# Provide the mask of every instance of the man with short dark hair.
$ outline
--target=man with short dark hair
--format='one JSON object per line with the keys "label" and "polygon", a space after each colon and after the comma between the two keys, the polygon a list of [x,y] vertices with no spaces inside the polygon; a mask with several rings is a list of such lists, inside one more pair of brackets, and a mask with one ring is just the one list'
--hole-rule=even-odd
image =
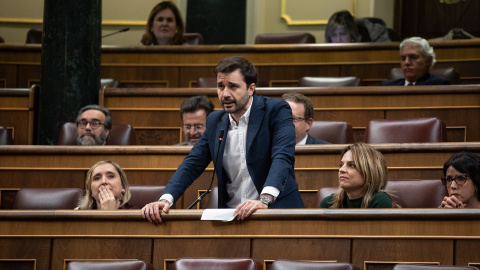
{"label": "man with short dark hair", "polygon": [[158,201],[148,204],[142,208],[142,215],[151,222],[160,223],[162,219],[160,213],[168,213],[171,206],[202,173],[213,159],[217,177],[218,189],[218,208],[235,208],[234,214],[241,220],[249,216],[258,209],[277,208],[304,208],[295,178],[294,169],[295,131],[292,121],[291,109],[285,101],[277,99],[254,95],[257,79],[256,67],[243,57],[233,56],[221,61],[215,69],[217,81],[217,94],[224,110],[212,112],[207,119],[207,128],[204,134],[191,150],[168,183],[163,194]]}
{"label": "man with short dark hair", "polygon": [[98,105],[94,104],[92,105],[88,105],[80,109],[76,119],[77,129],[77,145],[104,145],[108,139],[112,126],[112,117],[108,109]]}
{"label": "man with short dark hair", "polygon": [[201,95],[203,96],[194,96],[184,100],[181,105],[180,111],[180,115],[183,122],[183,130],[185,137],[186,141],[175,145],[194,145],[200,138],[204,132],[206,128],[206,120],[208,115],[212,112],[214,108],[213,104],[207,96]]}
{"label": "man with short dark hair", "polygon": [[330,144],[329,142],[319,139],[313,137],[307,134],[313,124],[314,110],[313,105],[309,98],[300,93],[292,92],[283,94],[282,99],[286,101],[290,106],[292,110],[293,122],[295,127],[296,137],[296,145],[315,144]]}

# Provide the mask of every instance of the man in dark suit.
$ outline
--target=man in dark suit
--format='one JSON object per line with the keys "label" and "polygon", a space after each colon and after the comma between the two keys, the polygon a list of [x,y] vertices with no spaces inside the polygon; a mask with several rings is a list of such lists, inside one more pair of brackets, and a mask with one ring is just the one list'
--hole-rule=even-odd
{"label": "man in dark suit", "polygon": [[207,119],[207,129],[184,160],[168,183],[159,201],[148,204],[142,209],[142,215],[151,222],[162,222],[160,212],[167,213],[171,206],[202,173],[213,159],[217,175],[218,189],[218,204],[220,208],[235,208],[234,216],[238,214],[237,219],[244,219],[258,209],[275,208],[304,208],[295,178],[294,169],[295,134],[291,110],[286,101],[254,95],[257,79],[256,69],[247,59],[233,55],[221,61],[215,69],[217,81],[217,94],[224,110],[212,112]]}
{"label": "man in dark suit", "polygon": [[200,138],[205,131],[206,127],[206,120],[208,115],[214,110],[214,106],[207,96],[203,95],[198,96],[194,96],[184,100],[181,105],[180,110],[180,115],[183,122],[183,130],[186,141],[175,145],[194,145]]}
{"label": "man in dark suit", "polygon": [[292,92],[288,93],[285,93],[282,97],[290,106],[292,110],[293,122],[295,127],[296,137],[296,145],[315,144],[330,144],[329,142],[319,139],[313,137],[308,134],[313,122],[314,112],[313,105],[308,97],[300,93]]}
{"label": "man in dark suit", "polygon": [[413,37],[405,39],[401,42],[400,46],[401,68],[405,78],[400,79],[385,81],[380,84],[383,86],[397,86],[420,85],[444,85],[451,84],[449,81],[442,77],[430,74],[429,72],[433,67],[436,61],[433,49],[425,39],[418,37]]}

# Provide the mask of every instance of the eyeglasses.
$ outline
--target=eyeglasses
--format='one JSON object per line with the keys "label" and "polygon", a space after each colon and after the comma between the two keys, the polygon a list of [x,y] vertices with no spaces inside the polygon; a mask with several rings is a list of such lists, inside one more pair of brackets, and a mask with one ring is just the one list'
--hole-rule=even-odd
{"label": "eyeglasses", "polygon": [[296,117],[294,117],[293,120],[295,122],[303,121],[307,119],[306,118]]}
{"label": "eyeglasses", "polygon": [[465,184],[465,183],[469,177],[470,176],[464,175],[458,175],[454,177],[449,176],[440,178],[442,182],[446,187],[447,183],[451,185],[452,181],[455,181],[457,185],[461,185]]}
{"label": "eyeglasses", "polygon": [[105,124],[100,122],[100,120],[96,120],[88,121],[84,119],[81,120],[77,122],[77,127],[83,128],[87,128],[85,127],[89,124],[92,129],[96,129],[97,128],[101,125],[105,125]]}
{"label": "eyeglasses", "polygon": [[188,125],[183,125],[183,129],[185,130],[189,130],[193,127],[195,130],[199,131],[204,129],[205,125],[203,124],[198,124],[190,125],[186,124]]}

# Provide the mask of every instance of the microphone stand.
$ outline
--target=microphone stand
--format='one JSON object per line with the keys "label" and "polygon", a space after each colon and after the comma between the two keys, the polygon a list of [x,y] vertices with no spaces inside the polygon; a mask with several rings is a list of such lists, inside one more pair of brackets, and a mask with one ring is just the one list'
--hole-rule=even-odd
{"label": "microphone stand", "polygon": [[208,189],[199,196],[187,209],[190,209],[194,207],[197,203],[201,201],[206,194],[210,191],[215,177],[215,168],[216,168],[215,164],[217,163],[218,159],[219,151],[221,143],[223,140],[224,132],[223,128],[220,132],[220,134],[218,139],[219,143],[215,160],[213,173],[212,177],[211,182]]}
{"label": "microphone stand", "polygon": [[131,29],[129,28],[125,28],[123,29],[122,29],[118,31],[102,36],[101,38],[103,38],[113,35],[123,32],[129,31]]}

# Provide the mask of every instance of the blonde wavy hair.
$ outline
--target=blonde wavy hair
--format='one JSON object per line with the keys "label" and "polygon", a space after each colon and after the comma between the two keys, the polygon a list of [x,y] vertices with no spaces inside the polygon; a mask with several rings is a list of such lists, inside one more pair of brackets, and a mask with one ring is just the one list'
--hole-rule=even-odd
{"label": "blonde wavy hair", "polygon": [[125,191],[122,195],[123,199],[121,202],[120,207],[125,205],[131,197],[131,193],[129,189],[129,186],[126,175],[122,168],[116,163],[108,160],[104,160],[96,163],[91,167],[87,173],[85,180],[85,194],[82,198],[79,203],[78,210],[86,210],[97,209],[97,205],[95,200],[92,195],[91,185],[93,178],[93,172],[99,165],[106,164],[110,164],[114,166],[121,179],[121,183]]}
{"label": "blonde wavy hair", "polygon": [[[365,182],[362,188],[364,195],[361,208],[367,208],[374,194],[380,192],[386,193],[392,201],[392,205],[395,209],[401,207],[392,199],[392,195],[385,191],[386,184],[388,180],[388,171],[385,159],[381,153],[368,144],[362,143],[355,143],[344,150],[341,155],[341,159],[347,151],[351,151],[353,161],[356,166],[356,168],[364,179]],[[347,193],[341,188],[339,188],[333,197],[333,203],[331,208],[343,208],[343,201]]]}

